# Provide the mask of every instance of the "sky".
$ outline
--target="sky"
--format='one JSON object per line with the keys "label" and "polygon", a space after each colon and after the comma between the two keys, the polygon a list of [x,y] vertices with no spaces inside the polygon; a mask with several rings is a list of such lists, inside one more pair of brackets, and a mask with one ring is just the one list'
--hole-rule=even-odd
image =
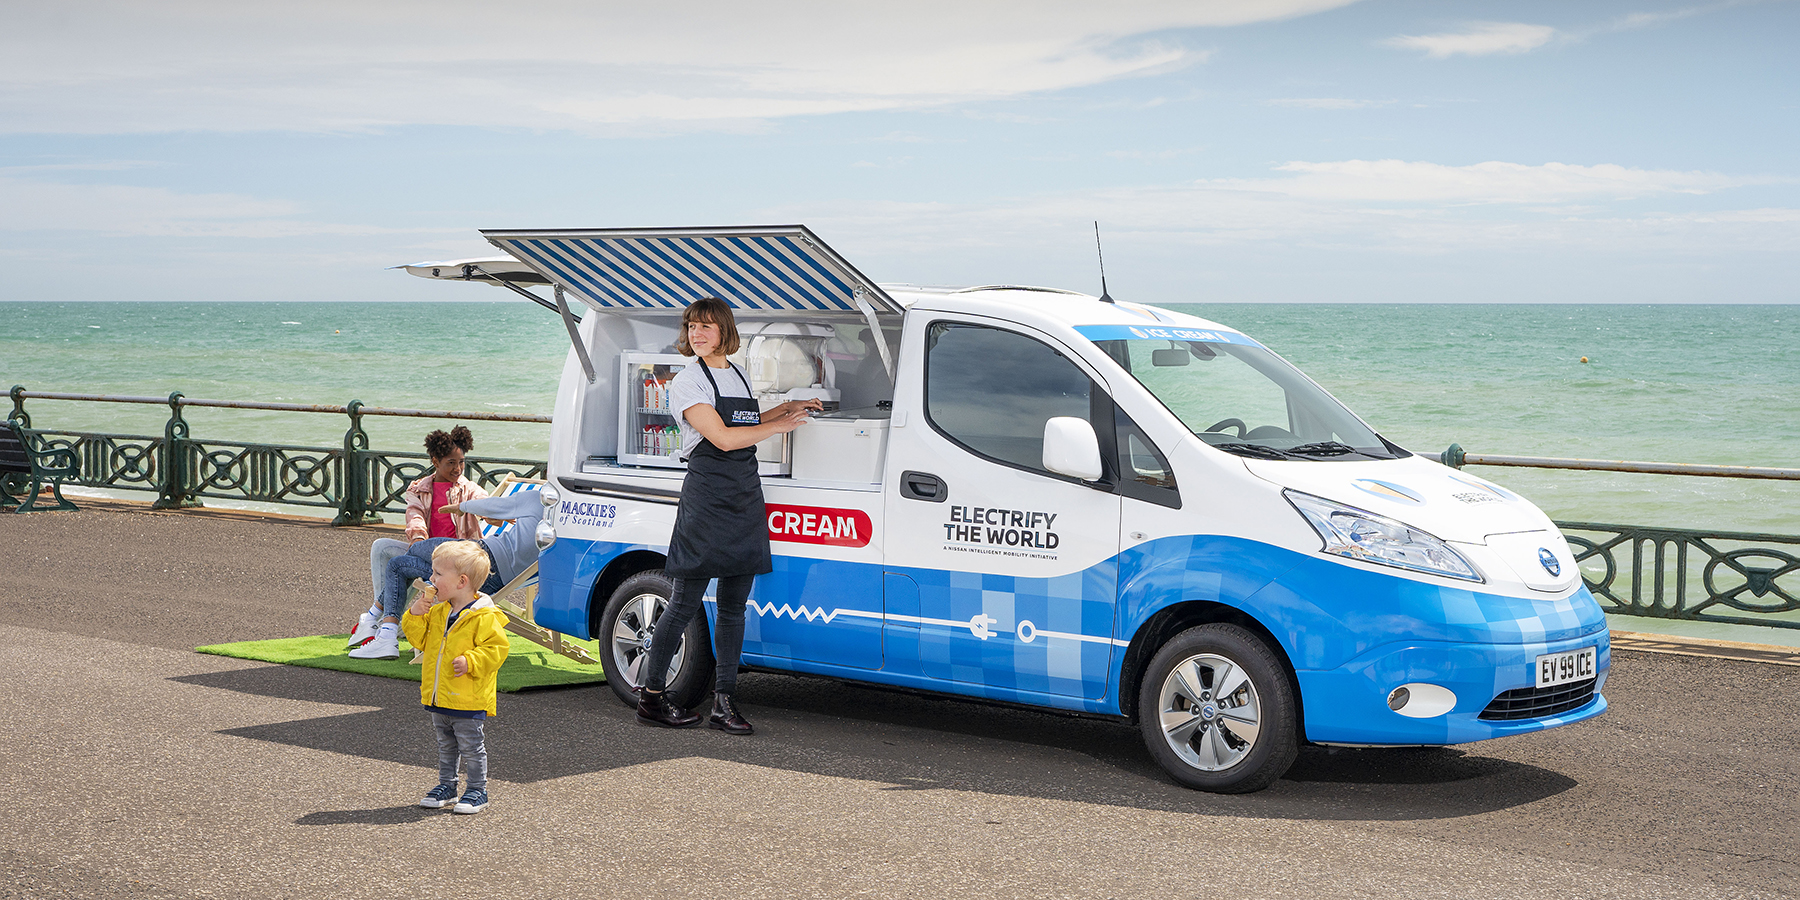
{"label": "sky", "polygon": [[1099,293],[1093,223],[1099,221],[1111,294],[1139,302],[1341,302],[1800,303],[1800,2],[1265,0],[961,2],[616,3],[324,2],[281,4],[0,0],[0,260],[10,264],[0,300],[491,300],[506,296],[487,286],[424,282],[387,266],[496,254],[478,229],[805,224],[875,281],[927,284],[1037,284]]}

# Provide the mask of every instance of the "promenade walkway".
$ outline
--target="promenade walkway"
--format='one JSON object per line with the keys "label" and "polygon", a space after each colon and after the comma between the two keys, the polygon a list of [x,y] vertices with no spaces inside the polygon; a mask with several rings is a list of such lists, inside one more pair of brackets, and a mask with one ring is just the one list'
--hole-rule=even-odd
{"label": "promenade walkway", "polygon": [[366,593],[368,529],[333,529],[305,520],[216,512],[155,513],[138,504],[97,501],[78,513],[0,517],[0,656],[9,695],[0,709],[0,898],[505,897],[1158,897],[1791,897],[1800,895],[1799,665],[1619,649],[1607,693],[1614,709],[1596,721],[1537,735],[1432,751],[1306,750],[1290,775],[1262,794],[1221,798],[1169,785],[1130,728],[1103,722],[906,696],[809,679],[749,675],[742,693],[758,737],[641,729],[605,689],[576,688],[504,696],[492,732],[495,805],[478,817],[455,817],[410,806],[434,778],[429,735],[410,683],[192,654],[197,644],[342,631]]}

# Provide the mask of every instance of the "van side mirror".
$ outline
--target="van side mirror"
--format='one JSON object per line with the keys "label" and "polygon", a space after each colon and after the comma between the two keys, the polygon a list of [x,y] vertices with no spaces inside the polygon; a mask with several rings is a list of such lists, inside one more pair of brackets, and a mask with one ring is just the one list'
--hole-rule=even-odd
{"label": "van side mirror", "polygon": [[1103,472],[1097,436],[1091,424],[1084,419],[1073,417],[1052,417],[1045,421],[1042,460],[1044,468],[1055,473],[1090,481],[1099,480]]}

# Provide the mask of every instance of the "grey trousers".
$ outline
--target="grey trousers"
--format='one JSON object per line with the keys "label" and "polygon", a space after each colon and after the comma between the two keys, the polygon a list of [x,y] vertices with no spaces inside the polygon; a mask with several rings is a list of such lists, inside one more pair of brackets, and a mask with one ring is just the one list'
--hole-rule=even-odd
{"label": "grey trousers", "polygon": [[487,756],[484,739],[484,719],[456,717],[430,712],[439,752],[440,783],[456,784],[458,777],[459,757],[467,773],[467,790],[485,790],[487,779]]}

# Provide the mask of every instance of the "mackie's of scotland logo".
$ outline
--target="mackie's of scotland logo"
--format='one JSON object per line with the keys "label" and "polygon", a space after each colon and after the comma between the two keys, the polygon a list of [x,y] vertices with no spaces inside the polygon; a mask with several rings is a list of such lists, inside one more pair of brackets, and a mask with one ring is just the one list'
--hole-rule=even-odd
{"label": "mackie's of scotland logo", "polygon": [[1538,551],[1538,557],[1541,564],[1546,571],[1552,576],[1559,576],[1561,566],[1555,555],[1547,548],[1540,547]]}

